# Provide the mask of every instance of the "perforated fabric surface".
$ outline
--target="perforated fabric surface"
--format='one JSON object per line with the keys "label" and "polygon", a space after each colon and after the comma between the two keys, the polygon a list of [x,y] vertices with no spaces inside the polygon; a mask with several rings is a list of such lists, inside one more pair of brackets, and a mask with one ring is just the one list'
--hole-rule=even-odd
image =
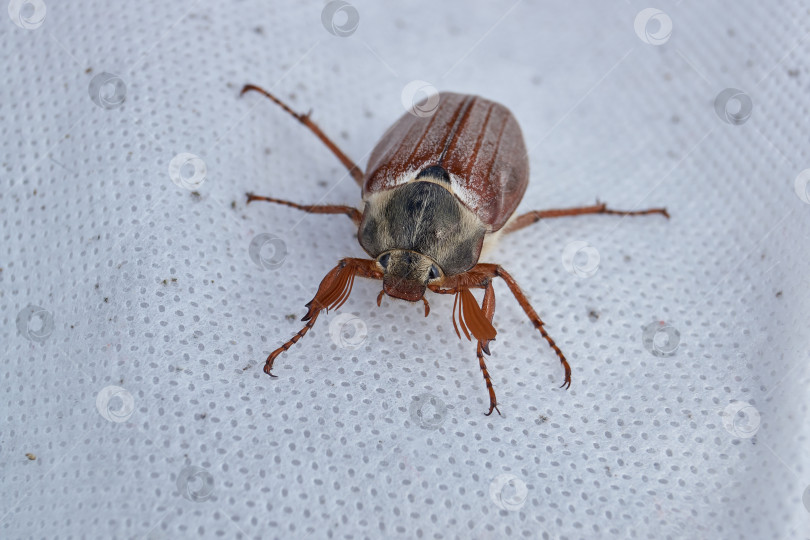
{"label": "perforated fabric surface", "polygon": [[[13,2],[2,24],[2,190],[0,194],[0,333],[0,538],[810,538],[810,472],[808,468],[808,215],[810,67],[810,6],[805,2],[679,2],[658,6],[629,2],[300,2]],[[565,391],[560,363],[500,280],[495,282],[497,339],[487,360],[503,415],[484,416],[489,402],[472,343],[456,338],[451,319],[453,296],[429,294],[431,308],[386,298],[376,307],[380,283],[358,278],[346,305],[319,318],[313,330],[275,362],[275,380],[262,373],[263,358],[301,328],[300,320],[322,277],[343,257],[364,255],[345,216],[312,215],[266,203],[245,204],[246,191],[306,203],[359,204],[359,187],[312,133],[259,94],[238,95],[248,81],[265,87],[314,119],[359,165],[390,124],[417,100],[433,88],[481,95],[509,106],[521,124],[530,153],[531,181],[518,212],[594,204],[596,198],[622,210],[666,206],[672,218],[588,216],[545,221],[505,237],[485,261],[501,263],[515,277],[573,367],[572,386]]]}

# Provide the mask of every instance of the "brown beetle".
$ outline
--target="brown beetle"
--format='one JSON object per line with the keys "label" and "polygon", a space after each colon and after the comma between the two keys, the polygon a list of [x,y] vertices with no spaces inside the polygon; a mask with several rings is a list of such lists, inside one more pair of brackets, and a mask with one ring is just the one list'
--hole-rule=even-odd
{"label": "brown beetle", "polygon": [[[543,219],[586,214],[640,215],[658,213],[669,217],[664,207],[637,211],[616,211],[601,204],[585,207],[530,212],[511,218],[527,187],[529,178],[528,156],[519,125],[507,107],[477,96],[440,92],[438,106],[429,117],[406,113],[387,130],[372,152],[365,173],[334,144],[306,114],[298,114],[268,92],[254,85],[246,85],[240,92],[259,91],[310,129],[338,158],[361,187],[364,210],[342,205],[304,205],[248,193],[247,202],[261,200],[285,205],[311,213],[348,215],[358,227],[358,240],[371,259],[345,258],[324,277],[302,320],[307,324],[294,336],[268,356],[263,371],[270,375],[275,359],[311,330],[322,310],[337,309],[349,298],[355,276],[382,280],[382,290],[376,299],[379,307],[383,294],[413,302],[424,301],[426,317],[430,311],[425,289],[441,294],[456,294],[452,316],[455,332],[477,342],[477,355],[490,398],[489,412],[498,410],[496,398],[484,359],[497,332],[492,324],[495,304],[493,278],[501,277],[536,328],[559,357],[565,372],[563,387],[571,386],[571,369],[563,353],[548,334],[543,323],[512,276],[498,264],[478,263],[483,247],[493,243],[501,233],[513,232]],[[485,289],[480,308],[469,289]]]}

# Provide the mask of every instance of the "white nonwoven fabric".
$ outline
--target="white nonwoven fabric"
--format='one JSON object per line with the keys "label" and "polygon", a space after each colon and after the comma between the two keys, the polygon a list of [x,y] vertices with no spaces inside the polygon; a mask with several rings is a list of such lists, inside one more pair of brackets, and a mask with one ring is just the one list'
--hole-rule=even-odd
{"label": "white nonwoven fabric", "polygon": [[[2,24],[1,171],[0,538],[809,538],[810,534],[807,268],[810,238],[810,122],[810,6],[805,2],[466,2],[129,2],[12,0]],[[319,124],[361,166],[386,128],[433,88],[481,95],[509,106],[521,125],[530,155],[531,181],[518,211],[590,205],[598,198],[621,210],[666,206],[672,218],[591,216],[544,221],[507,237],[486,257],[511,271],[573,367],[572,388],[563,390],[560,363],[500,280],[495,283],[497,337],[487,361],[503,415],[484,416],[489,402],[472,343],[456,338],[450,317],[453,297],[428,294],[432,309],[386,298],[376,307],[380,283],[357,278],[351,297],[340,310],[322,314],[311,332],[276,361],[274,380],[261,372],[265,356],[294,334],[321,279],[342,257],[364,256],[347,217],[312,215],[266,203],[245,204],[246,191],[306,203],[360,204],[359,189],[333,155],[303,126],[259,94],[238,95],[245,82],[264,86]]]}

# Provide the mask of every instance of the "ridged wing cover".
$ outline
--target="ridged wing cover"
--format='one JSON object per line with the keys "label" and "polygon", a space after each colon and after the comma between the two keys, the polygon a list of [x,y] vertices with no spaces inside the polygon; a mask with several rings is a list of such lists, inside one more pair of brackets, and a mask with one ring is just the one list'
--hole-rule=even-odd
{"label": "ridged wing cover", "polygon": [[444,92],[439,94],[439,103],[432,115],[423,117],[407,112],[388,129],[372,152],[366,171],[363,189],[364,200],[370,194],[394,188],[412,179],[424,168],[439,164],[450,173],[452,190],[459,200],[481,220],[489,232],[497,231],[505,224],[518,205],[527,187],[529,175],[528,158],[521,130],[512,113],[504,105],[476,96]]}

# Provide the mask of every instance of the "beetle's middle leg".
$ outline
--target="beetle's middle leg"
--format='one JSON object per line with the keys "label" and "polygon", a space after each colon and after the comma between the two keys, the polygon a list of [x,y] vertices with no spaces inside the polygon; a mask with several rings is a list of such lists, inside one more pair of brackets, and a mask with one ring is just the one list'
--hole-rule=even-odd
{"label": "beetle's middle leg", "polygon": [[310,213],[319,214],[347,214],[358,227],[362,219],[362,214],[357,208],[346,205],[303,205],[288,201],[269,197],[255,195],[251,193],[247,193],[247,203],[254,201],[264,201],[284,205]]}
{"label": "beetle's middle leg", "polygon": [[275,359],[299,341],[314,325],[319,315],[322,310],[338,309],[349,297],[355,277],[359,276],[374,279],[382,279],[383,274],[377,270],[375,260],[348,258],[341,260],[323,279],[315,296],[306,306],[308,311],[301,321],[307,321],[306,325],[290,339],[268,356],[264,368],[264,373],[273,376],[271,372]]}
{"label": "beetle's middle leg", "polygon": [[655,214],[661,214],[669,219],[669,214],[665,208],[655,208],[633,211],[626,211],[609,209],[605,203],[598,203],[596,205],[563,209],[556,209],[531,211],[518,216],[510,223],[505,227],[504,232],[507,233],[513,232],[535,223],[542,219],[592,214],[606,214],[626,216],[631,216]]}

